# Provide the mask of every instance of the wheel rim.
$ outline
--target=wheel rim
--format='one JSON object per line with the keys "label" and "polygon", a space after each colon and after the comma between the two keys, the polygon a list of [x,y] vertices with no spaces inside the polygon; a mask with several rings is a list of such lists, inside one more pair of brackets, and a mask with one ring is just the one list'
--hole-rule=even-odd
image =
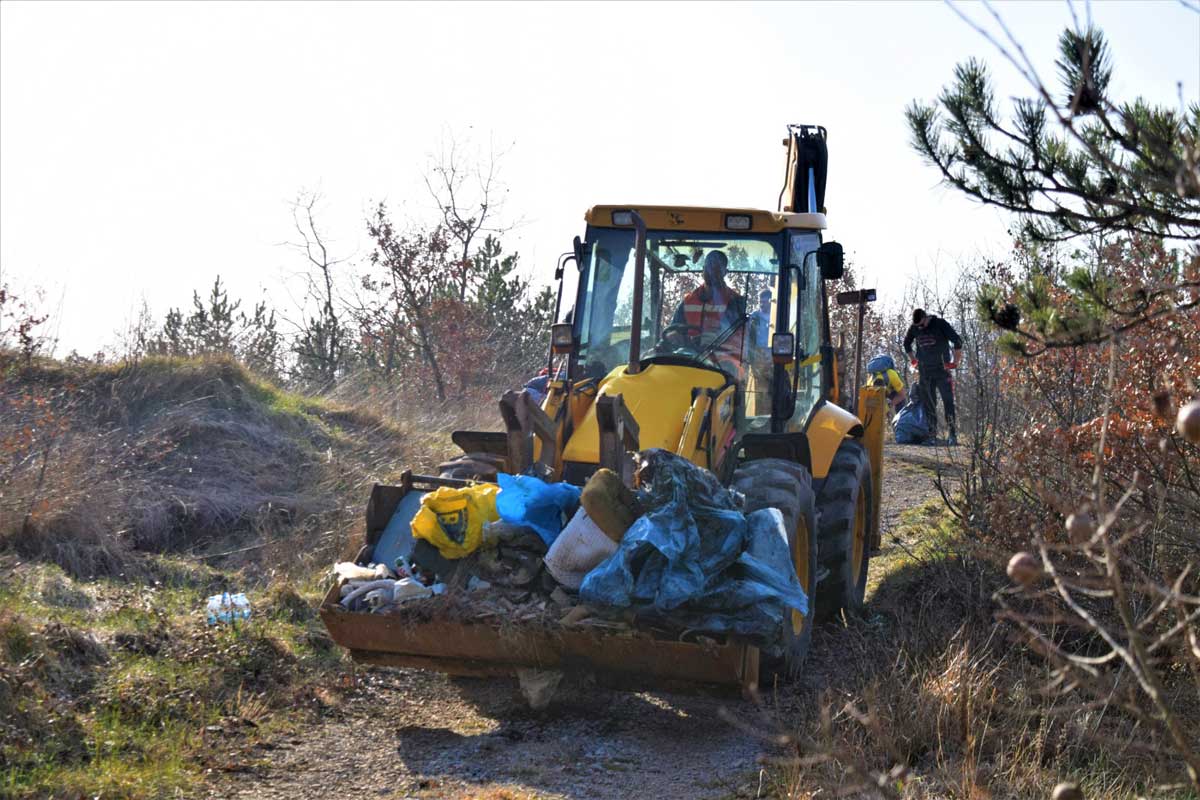
{"label": "wheel rim", "polygon": [[853,586],[857,587],[862,578],[862,573],[865,549],[866,531],[866,504],[865,487],[860,486],[857,494],[854,523],[852,546],[852,572]]}
{"label": "wheel rim", "polygon": [[[807,595],[811,611],[811,605],[815,600],[810,591],[810,583],[809,579],[811,566],[809,562],[810,546],[810,534],[806,519],[802,514],[797,523],[795,536],[793,540],[793,561],[795,570],[802,587]],[[807,616],[795,609],[791,610],[791,622],[793,633],[796,637],[802,634],[807,623]]]}

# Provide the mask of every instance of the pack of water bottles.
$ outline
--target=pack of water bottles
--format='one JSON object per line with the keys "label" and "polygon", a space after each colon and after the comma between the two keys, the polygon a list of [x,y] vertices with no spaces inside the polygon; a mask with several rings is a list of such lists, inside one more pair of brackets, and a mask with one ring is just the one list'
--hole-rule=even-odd
{"label": "pack of water bottles", "polygon": [[244,593],[234,593],[225,592],[208,597],[206,608],[206,618],[209,625],[224,624],[234,624],[239,620],[248,620],[251,616],[251,608],[249,600]]}

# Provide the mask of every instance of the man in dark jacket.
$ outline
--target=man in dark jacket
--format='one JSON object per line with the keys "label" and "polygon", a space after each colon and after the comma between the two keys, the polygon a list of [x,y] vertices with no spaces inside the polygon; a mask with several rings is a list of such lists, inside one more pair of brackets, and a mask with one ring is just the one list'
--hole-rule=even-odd
{"label": "man in dark jacket", "polygon": [[[919,372],[919,396],[926,411],[932,434],[931,441],[936,437],[937,420],[936,405],[937,393],[942,396],[950,445],[957,445],[952,378],[948,369],[956,368],[962,345],[961,338],[951,325],[943,319],[927,313],[921,308],[913,311],[913,322],[904,338],[904,349]],[[951,345],[954,351],[951,355]]]}

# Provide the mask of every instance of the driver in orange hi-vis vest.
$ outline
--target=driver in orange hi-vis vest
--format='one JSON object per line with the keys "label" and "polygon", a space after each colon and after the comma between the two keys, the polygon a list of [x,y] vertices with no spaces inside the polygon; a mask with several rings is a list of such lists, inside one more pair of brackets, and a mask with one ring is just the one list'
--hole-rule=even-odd
{"label": "driver in orange hi-vis vest", "polygon": [[745,298],[735,290],[724,283],[728,268],[728,258],[723,252],[715,250],[708,253],[703,263],[703,283],[685,296],[672,321],[672,326],[687,326],[687,339],[698,343],[701,348],[706,347],[716,337],[731,327],[739,326],[715,351],[716,359],[723,361],[732,360],[738,374],[742,369],[746,308]]}

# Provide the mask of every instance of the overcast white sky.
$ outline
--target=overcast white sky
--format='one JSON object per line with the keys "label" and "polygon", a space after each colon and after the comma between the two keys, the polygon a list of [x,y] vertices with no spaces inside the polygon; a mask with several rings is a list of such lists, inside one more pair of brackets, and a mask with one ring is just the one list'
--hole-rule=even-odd
{"label": "overcast white sky", "polygon": [[[827,197],[831,230],[882,294],[897,293],[913,272],[1003,250],[1010,220],[939,187],[936,174],[910,150],[902,112],[909,100],[934,98],[958,62],[976,54],[995,66],[1002,100],[1030,92],[988,43],[940,3],[666,4],[109,3],[17,2],[0,2],[0,271],[15,288],[41,287],[60,319],[61,351],[95,352],[144,298],[159,315],[220,275],[248,302],[266,295],[286,312],[293,305],[283,284],[302,264],[281,242],[294,239],[288,202],[302,189],[322,191],[321,219],[339,255],[366,257],[363,217],[374,201],[387,200],[402,218],[430,219],[434,211],[420,177],[448,131],[481,145],[511,146],[503,164],[508,216],[525,220],[505,241],[543,281],[582,225],[583,210],[596,203],[723,205],[774,208],[782,179],[785,123],[820,123],[829,129],[831,159]],[[1090,11],[1112,42],[1116,97],[1137,94],[1171,105],[1197,98],[1200,85],[1200,16],[1175,2],[1094,2]],[[998,3],[996,7],[1049,81],[1054,78],[1055,38],[1072,17],[1065,2]],[[966,4],[963,12],[987,22],[983,6]]]}

